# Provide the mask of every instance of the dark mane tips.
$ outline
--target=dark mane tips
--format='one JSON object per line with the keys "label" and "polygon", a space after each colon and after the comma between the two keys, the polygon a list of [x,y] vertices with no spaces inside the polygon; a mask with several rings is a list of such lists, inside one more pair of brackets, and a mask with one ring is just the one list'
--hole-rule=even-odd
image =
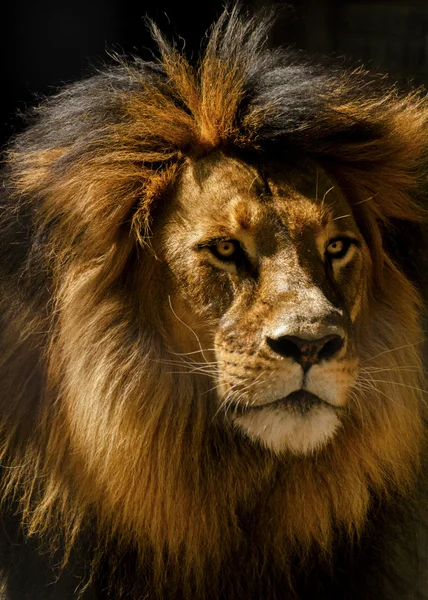
{"label": "dark mane tips", "polygon": [[118,65],[82,82],[69,86],[38,109],[38,122],[15,142],[9,153],[13,181],[19,194],[28,193],[52,198],[44,222],[67,223],[67,234],[79,239],[87,237],[89,247],[100,251],[91,234],[94,222],[105,231],[103,235],[93,231],[100,240],[111,241],[113,232],[132,214],[134,229],[141,241],[150,229],[150,207],[154,198],[160,197],[185,157],[196,157],[217,148],[229,146],[268,156],[270,152],[309,155],[331,167],[343,185],[355,191],[356,203],[371,196],[378,198],[372,205],[377,218],[417,218],[419,212],[406,194],[419,185],[426,157],[427,100],[420,94],[402,95],[360,70],[347,72],[337,68],[328,69],[308,63],[287,50],[265,48],[271,17],[248,18],[236,8],[223,13],[208,35],[204,54],[197,66],[192,66],[175,46],[168,43],[153,23],[151,28],[161,56],[156,63],[120,60]]}

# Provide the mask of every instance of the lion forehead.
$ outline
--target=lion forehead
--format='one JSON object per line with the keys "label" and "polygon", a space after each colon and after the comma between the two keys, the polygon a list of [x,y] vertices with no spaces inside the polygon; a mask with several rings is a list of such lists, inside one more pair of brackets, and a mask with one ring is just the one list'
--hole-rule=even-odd
{"label": "lion forehead", "polygon": [[[211,236],[231,235],[235,233],[258,236],[259,241],[266,241],[266,233],[276,230],[283,234],[285,230],[298,234],[309,229],[315,234],[324,229],[333,220],[351,212],[349,205],[338,184],[320,167],[307,160],[299,164],[291,164],[288,168],[270,163],[249,164],[242,160],[226,156],[219,150],[210,155],[187,165],[177,183],[171,211],[182,222],[187,219],[195,236],[202,235]],[[347,214],[347,225],[356,228],[352,214]]]}

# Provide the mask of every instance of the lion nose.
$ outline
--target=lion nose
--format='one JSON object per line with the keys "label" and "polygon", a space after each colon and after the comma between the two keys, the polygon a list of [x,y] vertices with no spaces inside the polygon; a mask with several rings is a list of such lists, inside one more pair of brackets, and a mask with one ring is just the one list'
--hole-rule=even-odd
{"label": "lion nose", "polygon": [[306,372],[311,366],[324,360],[328,360],[337,355],[344,345],[344,337],[337,334],[330,334],[317,339],[306,339],[290,335],[286,335],[276,338],[267,337],[266,340],[268,345],[273,351],[281,356],[292,359],[303,367]]}

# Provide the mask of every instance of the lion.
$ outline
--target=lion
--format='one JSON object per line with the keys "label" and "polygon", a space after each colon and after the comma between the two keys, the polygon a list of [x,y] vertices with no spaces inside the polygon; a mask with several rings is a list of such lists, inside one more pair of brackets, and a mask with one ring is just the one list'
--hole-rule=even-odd
{"label": "lion", "polygon": [[161,57],[155,62],[123,59],[81,82],[70,85],[34,109],[29,127],[8,146],[2,174],[0,279],[2,292],[0,407],[2,527],[0,553],[4,599],[84,598],[273,600],[426,598],[426,558],[422,550],[426,440],[420,296],[399,265],[386,251],[392,222],[421,222],[425,215],[420,203],[427,171],[428,102],[421,92],[403,93],[364,71],[317,65],[288,50],[266,48],[269,19],[247,16],[235,9],[224,12],[209,34],[203,58],[194,66],[152,26]]}

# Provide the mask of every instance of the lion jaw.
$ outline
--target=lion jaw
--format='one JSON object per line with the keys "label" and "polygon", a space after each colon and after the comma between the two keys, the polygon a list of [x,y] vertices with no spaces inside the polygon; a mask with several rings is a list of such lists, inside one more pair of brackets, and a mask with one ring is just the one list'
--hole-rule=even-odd
{"label": "lion jaw", "polygon": [[234,417],[233,421],[235,426],[252,440],[257,441],[277,454],[289,451],[296,454],[308,454],[324,446],[335,434],[341,423],[336,411],[325,404],[321,404],[309,410],[306,414],[281,406],[273,408],[268,407],[257,411],[249,411]]}

